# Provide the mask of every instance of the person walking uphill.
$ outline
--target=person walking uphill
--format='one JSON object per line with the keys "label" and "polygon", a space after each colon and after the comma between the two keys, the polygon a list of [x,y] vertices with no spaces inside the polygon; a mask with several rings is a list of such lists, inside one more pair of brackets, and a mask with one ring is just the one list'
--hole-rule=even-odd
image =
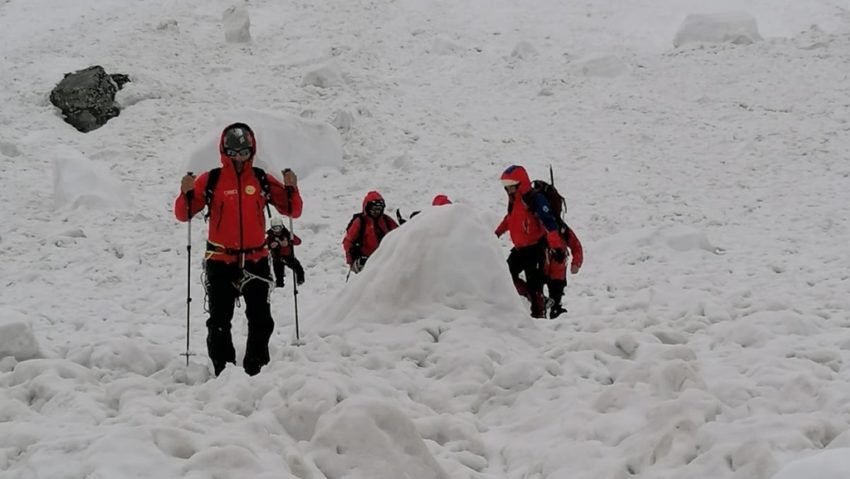
{"label": "person walking uphill", "polygon": [[369,256],[376,250],[386,234],[398,227],[398,223],[389,216],[384,214],[385,202],[382,196],[376,191],[369,191],[362,201],[362,212],[354,214],[346,229],[346,233],[343,240],[343,245],[346,262],[349,266],[351,271],[358,273],[362,270]]}
{"label": "person walking uphill", "polygon": [[248,324],[248,336],[243,365],[245,372],[255,376],[269,361],[268,343],[274,327],[269,301],[271,275],[267,256],[264,209],[270,203],[281,214],[296,218],[301,215],[303,204],[297,185],[297,176],[290,170],[283,170],[283,185],[277,179],[252,165],[257,149],[256,136],[247,124],[235,123],[223,129],[219,144],[221,166],[195,177],[190,173],[181,179],[181,191],[175,201],[174,212],[178,221],[185,222],[208,206],[209,225],[207,246],[205,254],[205,287],[209,303],[207,346],[216,377],[223,371],[227,363],[235,363],[235,353],[231,333],[231,324],[236,300],[240,295],[244,297]]}
{"label": "person walking uphill", "polygon": [[281,217],[273,217],[270,222],[271,227],[266,233],[266,244],[270,253],[275,280],[275,287],[280,288],[284,287],[285,271],[285,265],[292,270],[295,277],[296,284],[300,286],[305,282],[305,273],[303,267],[298,259],[294,256],[294,246],[300,245],[302,241],[297,235],[291,233],[284,225]]}
{"label": "person walking uphill", "polygon": [[[545,299],[543,293],[544,275],[547,247],[553,250],[563,252],[566,246],[558,230],[557,222],[551,211],[551,207],[543,194],[533,190],[528,174],[522,166],[512,165],[505,170],[500,177],[508,197],[507,214],[497,228],[495,234],[499,237],[507,231],[514,245],[507,260],[511,276],[518,293],[531,301],[531,316],[535,318],[545,318]],[[525,272],[525,280],[520,278],[521,272]]]}

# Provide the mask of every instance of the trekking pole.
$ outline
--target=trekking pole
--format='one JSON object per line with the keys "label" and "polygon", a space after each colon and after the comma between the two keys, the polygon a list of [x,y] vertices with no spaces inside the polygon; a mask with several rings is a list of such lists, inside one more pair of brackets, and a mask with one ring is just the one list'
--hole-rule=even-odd
{"label": "trekking pole", "polygon": [[[566,213],[566,201],[564,197],[559,192],[559,196],[561,196],[561,216],[563,217]],[[550,183],[554,189],[554,186],[555,188],[553,169],[551,162],[549,166],[550,179]]]}
{"label": "trekking pole", "polygon": [[[191,295],[191,255],[192,209],[193,189],[185,193],[187,200],[187,212],[188,216],[187,239],[187,288],[186,311],[186,352],[183,354],[186,358],[186,366],[189,367],[189,356],[193,354],[190,351],[190,304],[192,300]],[[192,172],[188,172],[187,175],[192,175]]]}
{"label": "trekking pole", "polygon": [[[292,284],[293,284],[294,311],[295,315],[295,321],[296,341],[300,343],[299,319],[298,306],[298,291],[296,278],[293,278]],[[290,231],[293,237],[294,237],[293,221],[292,217],[289,217],[289,223]],[[291,248],[294,257],[295,247],[294,242],[291,242]],[[289,202],[291,206],[291,199]]]}
{"label": "trekking pole", "polygon": [[[295,319],[296,345],[300,345],[299,315],[298,314],[298,297],[297,280],[293,270],[293,294]],[[293,224],[293,219],[291,215],[292,211],[292,195],[295,188],[287,187],[287,196],[289,216],[289,228],[291,237],[290,244],[293,258],[295,255],[295,247],[294,240],[295,234]],[[284,174],[287,173],[285,169]]]}

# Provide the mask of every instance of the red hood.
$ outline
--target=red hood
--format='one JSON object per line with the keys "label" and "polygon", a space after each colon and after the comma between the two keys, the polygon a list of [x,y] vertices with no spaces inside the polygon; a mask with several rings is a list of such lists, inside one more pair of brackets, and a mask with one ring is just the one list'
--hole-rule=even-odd
{"label": "red hood", "polygon": [[366,214],[366,206],[369,202],[377,200],[383,200],[383,197],[376,191],[369,191],[363,199],[362,204],[362,212]]}
{"label": "red hood", "polygon": [[452,203],[446,195],[441,194],[435,196],[432,201],[432,206],[438,206],[452,204]]}
{"label": "red hood", "polygon": [[531,182],[527,173],[523,166],[513,165],[507,168],[502,174],[500,180],[510,180],[519,181],[517,194],[521,196],[531,190]]}
{"label": "red hood", "polygon": [[245,128],[249,133],[253,144],[253,152],[250,158],[245,163],[245,169],[250,169],[253,165],[253,161],[256,155],[257,145],[256,137],[252,129],[247,124],[239,122],[236,122],[225,127],[220,134],[219,144],[220,160],[223,168],[233,169],[233,161],[224,154],[224,148],[223,144],[225,132],[229,129],[235,127]]}

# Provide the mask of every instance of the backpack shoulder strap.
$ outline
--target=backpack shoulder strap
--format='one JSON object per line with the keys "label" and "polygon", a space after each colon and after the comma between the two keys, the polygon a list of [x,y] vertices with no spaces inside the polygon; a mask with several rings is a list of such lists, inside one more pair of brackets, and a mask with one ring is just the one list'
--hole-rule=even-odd
{"label": "backpack shoulder strap", "polygon": [[351,219],[346,227],[346,233],[351,227],[355,221],[359,221],[358,226],[359,230],[356,239],[353,244],[351,250],[352,255],[359,258],[362,246],[365,233],[365,218],[363,213],[355,213]]}
{"label": "backpack shoulder strap", "polygon": [[212,203],[216,186],[220,177],[221,169],[220,167],[217,167],[209,170],[207,180],[204,197],[205,203],[207,207],[207,211],[204,216],[205,220],[209,218],[210,214],[210,210]]}
{"label": "backpack shoulder strap", "polygon": [[534,187],[522,195],[521,199],[525,204],[533,209],[536,202],[536,198],[540,195],[544,194],[538,189]]}
{"label": "backpack shoulder strap", "polygon": [[533,188],[522,196],[522,200],[528,207],[534,216],[536,216],[543,224],[547,231],[558,230],[560,219],[553,211],[548,199],[543,191],[539,188]]}
{"label": "backpack shoulder strap", "polygon": [[348,231],[354,223],[355,221],[359,221],[358,228],[359,228],[357,238],[355,243],[357,246],[361,246],[363,242],[365,231],[365,216],[363,212],[354,214],[346,227],[346,231]]}
{"label": "backpack shoulder strap", "polygon": [[363,212],[358,214],[359,220],[359,227],[358,244],[362,245],[364,238],[365,234],[366,220],[366,216]]}
{"label": "backpack shoulder strap", "polygon": [[375,230],[376,236],[378,243],[381,243],[383,238],[387,233],[389,229],[387,226],[388,225],[387,221],[392,219],[384,213],[383,215],[376,219],[375,220]]}
{"label": "backpack shoulder strap", "polygon": [[268,199],[271,195],[271,190],[269,182],[265,171],[261,168],[257,167],[253,167],[254,174],[257,178],[264,196]]}
{"label": "backpack shoulder strap", "polygon": [[221,168],[217,167],[209,170],[208,175],[205,192],[205,203],[208,207],[211,204],[214,194],[215,189],[221,172]]}
{"label": "backpack shoulder strap", "polygon": [[269,218],[271,218],[271,213],[269,204],[271,201],[271,190],[269,182],[265,172],[262,168],[256,167],[252,167],[254,174],[258,180],[260,184],[262,195],[264,199],[267,212]]}

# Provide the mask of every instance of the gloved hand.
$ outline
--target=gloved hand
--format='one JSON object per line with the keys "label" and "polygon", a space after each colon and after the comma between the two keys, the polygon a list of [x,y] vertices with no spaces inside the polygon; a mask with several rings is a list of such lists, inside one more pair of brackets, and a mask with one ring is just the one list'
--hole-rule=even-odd
{"label": "gloved hand", "polygon": [[284,186],[297,187],[297,176],[291,169],[287,168],[287,169],[282,170],[282,174],[284,182]]}
{"label": "gloved hand", "polygon": [[577,265],[573,264],[571,267],[571,273],[574,274],[578,274],[580,267]]}
{"label": "gloved hand", "polygon": [[184,195],[193,190],[194,186],[195,177],[191,173],[187,173],[181,180],[181,191]]}
{"label": "gloved hand", "polygon": [[365,265],[367,258],[365,257],[360,257],[353,260],[350,266],[352,271],[355,273],[360,273]]}
{"label": "gloved hand", "polygon": [[550,250],[550,258],[554,261],[558,263],[563,263],[566,259],[566,250],[559,248]]}

